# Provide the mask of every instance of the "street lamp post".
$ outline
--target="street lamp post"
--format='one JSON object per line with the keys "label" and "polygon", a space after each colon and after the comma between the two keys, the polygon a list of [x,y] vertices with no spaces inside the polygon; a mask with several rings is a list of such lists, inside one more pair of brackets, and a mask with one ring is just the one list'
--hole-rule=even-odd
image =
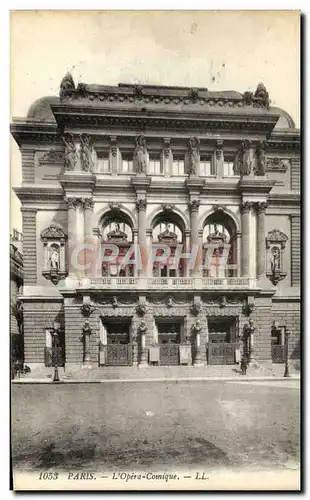
{"label": "street lamp post", "polygon": [[60,324],[58,321],[54,321],[53,342],[53,361],[54,369],[53,382],[58,382],[60,381],[59,377],[58,366],[58,352],[59,336],[58,332],[60,328]]}
{"label": "street lamp post", "polygon": [[285,327],[285,368],[284,377],[290,377],[289,370],[289,341],[288,343],[290,333]]}

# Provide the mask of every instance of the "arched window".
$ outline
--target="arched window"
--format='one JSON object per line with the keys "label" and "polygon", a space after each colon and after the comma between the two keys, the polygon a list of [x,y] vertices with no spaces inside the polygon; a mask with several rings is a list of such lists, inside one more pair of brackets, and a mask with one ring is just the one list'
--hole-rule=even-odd
{"label": "arched window", "polygon": [[[101,222],[101,229],[102,239],[101,244],[102,266],[102,276],[119,277],[129,277],[135,275],[135,266],[129,262],[134,259],[134,253],[130,256],[130,251],[133,241],[133,232],[131,224],[127,216],[120,211],[113,210],[105,215]],[[112,248],[107,248],[112,245],[115,245],[118,249],[118,255],[113,259],[108,259],[113,253]],[[127,258],[129,259],[127,264]]]}
{"label": "arched window", "polygon": [[[172,212],[169,214],[163,213],[158,215],[153,224],[152,235],[153,255],[155,255],[153,265],[153,276],[160,277],[177,277],[185,275],[185,268],[183,259],[178,259],[178,254],[184,253],[184,229],[182,223],[178,215]],[[169,248],[169,255],[165,256],[165,249]],[[165,257],[163,260],[158,257]],[[162,245],[162,250],[159,246]]]}
{"label": "arched window", "polygon": [[235,224],[231,217],[221,210],[219,210],[210,215],[205,222],[203,232],[203,276],[208,277],[220,278],[237,276],[237,246],[236,229]]}

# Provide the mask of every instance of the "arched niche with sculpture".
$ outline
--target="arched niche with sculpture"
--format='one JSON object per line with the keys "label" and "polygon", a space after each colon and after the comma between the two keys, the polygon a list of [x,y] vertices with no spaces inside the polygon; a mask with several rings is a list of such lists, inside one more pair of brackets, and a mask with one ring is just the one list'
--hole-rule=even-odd
{"label": "arched niche with sculpture", "polygon": [[275,286],[282,280],[286,277],[286,273],[284,269],[284,255],[286,244],[288,240],[287,235],[279,230],[275,229],[268,233],[266,238],[267,262],[267,271],[266,275]]}
{"label": "arched niche with sculpture", "polygon": [[55,224],[51,224],[48,228],[44,229],[41,233],[41,239],[43,243],[44,251],[44,261],[43,276],[47,279],[51,280],[55,285],[66,276],[66,244],[67,236],[61,227]]}

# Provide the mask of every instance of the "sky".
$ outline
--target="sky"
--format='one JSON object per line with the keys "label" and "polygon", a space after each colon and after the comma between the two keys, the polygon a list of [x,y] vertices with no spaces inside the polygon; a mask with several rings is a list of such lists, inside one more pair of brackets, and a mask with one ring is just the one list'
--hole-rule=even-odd
{"label": "sky", "polygon": [[[98,11],[16,11],[11,13],[11,117],[25,117],[30,106],[37,98],[49,95],[58,95],[60,81],[67,71],[71,72],[76,82],[116,85],[121,82],[199,87],[206,87],[210,90],[254,91],[258,82],[263,81],[268,91],[273,105],[283,108],[292,116],[298,128],[300,123],[299,109],[300,105],[299,28],[299,13],[294,11]],[[15,141],[11,138],[11,186],[21,185],[20,153]],[[22,230],[19,201],[12,191],[11,202],[11,228]]]}

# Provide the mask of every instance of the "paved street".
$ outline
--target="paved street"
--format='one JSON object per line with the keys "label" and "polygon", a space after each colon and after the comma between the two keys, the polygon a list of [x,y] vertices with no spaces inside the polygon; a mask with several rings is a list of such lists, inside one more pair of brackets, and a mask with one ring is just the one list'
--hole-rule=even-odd
{"label": "paved street", "polygon": [[297,468],[299,459],[299,381],[288,380],[281,382],[240,382],[218,381],[186,383],[153,382],[96,384],[74,384],[48,385],[44,384],[12,385],[12,431],[13,465],[16,469],[58,470],[63,469],[106,470],[117,469],[137,470],[153,466],[187,468],[195,466],[210,468],[222,467],[255,469],[260,468]]}

